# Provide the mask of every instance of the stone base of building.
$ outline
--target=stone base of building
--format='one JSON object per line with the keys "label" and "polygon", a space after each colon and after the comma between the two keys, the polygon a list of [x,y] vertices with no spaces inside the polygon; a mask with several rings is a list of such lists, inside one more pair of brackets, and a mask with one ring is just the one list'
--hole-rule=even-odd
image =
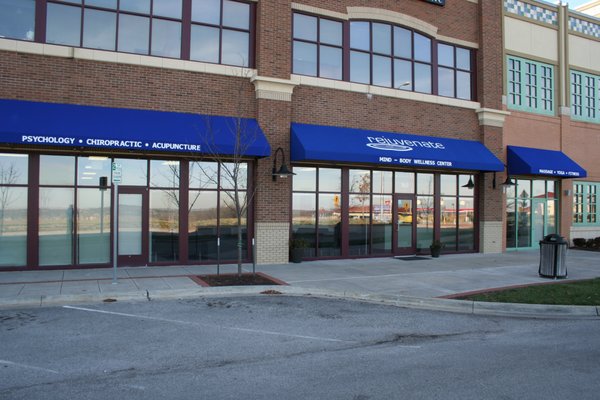
{"label": "stone base of building", "polygon": [[256,222],[255,226],[256,230],[255,239],[256,237],[256,260],[257,264],[280,264],[289,262],[289,237],[290,223],[264,223]]}
{"label": "stone base of building", "polygon": [[479,247],[481,253],[503,253],[503,225],[502,221],[481,221],[480,226],[480,236]]}

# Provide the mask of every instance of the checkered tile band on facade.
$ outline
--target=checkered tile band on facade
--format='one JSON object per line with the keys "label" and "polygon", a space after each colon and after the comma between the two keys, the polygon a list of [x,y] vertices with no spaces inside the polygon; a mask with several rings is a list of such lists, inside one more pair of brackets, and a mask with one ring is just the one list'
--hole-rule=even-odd
{"label": "checkered tile band on facade", "polygon": [[592,22],[573,17],[569,17],[569,29],[573,31],[592,36],[596,38],[600,38],[600,25]]}
{"label": "checkered tile band on facade", "polygon": [[558,24],[558,14],[557,12],[517,0],[504,0],[504,7],[507,12],[535,20],[539,22],[545,23],[557,26]]}

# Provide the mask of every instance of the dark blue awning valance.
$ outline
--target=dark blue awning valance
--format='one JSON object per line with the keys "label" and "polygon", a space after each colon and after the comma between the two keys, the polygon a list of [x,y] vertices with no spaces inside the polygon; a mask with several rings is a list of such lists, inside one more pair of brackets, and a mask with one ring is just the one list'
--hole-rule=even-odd
{"label": "dark blue awning valance", "polygon": [[391,166],[408,166],[418,168],[423,167],[427,168],[481,171],[504,171],[504,165],[481,142],[404,134],[392,133],[336,127],[312,125],[293,123],[291,127],[291,161],[322,161],[377,164]]}
{"label": "dark blue awning valance", "polygon": [[0,142],[13,144],[133,150],[143,152],[147,151],[218,155],[240,155],[252,157],[264,157],[270,155],[270,146],[257,121],[253,119],[143,110],[60,104],[0,99]]}
{"label": "dark blue awning valance", "polygon": [[582,178],[587,176],[587,172],[580,166],[561,151],[557,151],[513,146],[508,146],[507,151],[508,173],[511,175],[539,175],[552,176],[566,178]]}

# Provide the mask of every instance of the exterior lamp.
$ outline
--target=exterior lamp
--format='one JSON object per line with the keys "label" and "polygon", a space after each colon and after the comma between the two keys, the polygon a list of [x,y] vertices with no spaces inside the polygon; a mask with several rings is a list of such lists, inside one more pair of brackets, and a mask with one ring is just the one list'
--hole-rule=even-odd
{"label": "exterior lamp", "polygon": [[502,183],[502,186],[515,186],[516,184],[508,174],[505,182]]}
{"label": "exterior lamp", "polygon": [[[284,152],[282,147],[278,147],[275,153],[273,163],[272,173],[272,177],[273,181],[277,181],[277,177],[281,178],[285,178],[296,174],[289,170],[287,165],[285,162],[285,157]],[[280,169],[276,168],[277,162],[277,156],[280,151],[282,159]]]}
{"label": "exterior lamp", "polygon": [[472,176],[470,176],[469,181],[464,185],[461,186],[468,189],[473,189],[475,186],[473,181]]}

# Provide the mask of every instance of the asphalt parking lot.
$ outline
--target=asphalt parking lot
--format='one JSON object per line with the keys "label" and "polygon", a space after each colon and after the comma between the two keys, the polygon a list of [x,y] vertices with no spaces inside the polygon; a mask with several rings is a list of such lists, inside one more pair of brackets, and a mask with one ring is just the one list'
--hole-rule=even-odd
{"label": "asphalt parking lot", "polygon": [[205,297],[169,301],[123,302],[0,311],[0,399],[104,399],[108,398],[149,399],[372,399],[557,398],[597,399],[600,379],[600,340],[598,320],[528,319],[455,314],[402,308],[354,301],[305,297],[260,295],[241,297]]}

